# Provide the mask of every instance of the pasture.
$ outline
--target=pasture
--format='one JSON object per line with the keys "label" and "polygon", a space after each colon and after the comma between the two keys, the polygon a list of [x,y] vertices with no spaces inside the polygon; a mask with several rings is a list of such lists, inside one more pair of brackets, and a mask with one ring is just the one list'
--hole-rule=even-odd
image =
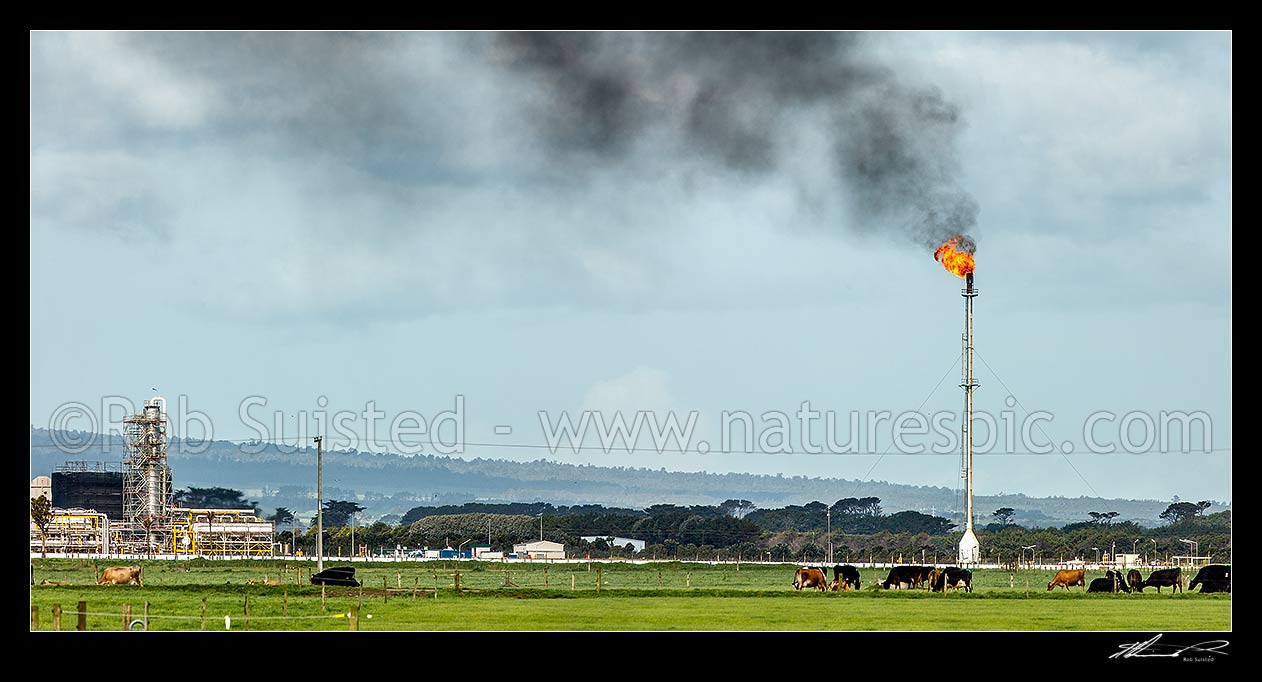
{"label": "pasture", "polygon": [[[39,608],[40,630],[52,629],[51,607],[62,606],[61,630],[74,630],[78,601],[88,602],[88,630],[121,630],[125,604],[138,619],[148,601],[151,630],[201,630],[203,602],[206,630],[224,630],[224,615],[231,616],[233,630],[245,629],[245,601],[249,597],[249,630],[346,630],[349,622],[339,616],[358,604],[360,630],[1161,630],[1230,630],[1231,595],[1157,592],[1149,587],[1144,594],[1085,594],[1082,589],[1046,591],[1054,571],[976,570],[973,594],[876,589],[872,582],[887,570],[861,568],[864,590],[848,593],[797,592],[791,587],[794,566],[755,564],[700,564],[669,562],[640,565],[617,563],[514,564],[446,561],[354,564],[363,588],[326,588],[323,610],[320,587],[308,584],[314,562],[205,560],[132,562],[144,566],[144,585],[95,586],[96,568],[114,564],[75,559],[34,559],[35,579],[66,583],[31,587],[31,603]],[[297,584],[296,566],[303,566],[303,584]],[[267,578],[281,585],[249,585]],[[454,589],[458,571],[461,591]],[[326,566],[346,565],[326,560]]]}

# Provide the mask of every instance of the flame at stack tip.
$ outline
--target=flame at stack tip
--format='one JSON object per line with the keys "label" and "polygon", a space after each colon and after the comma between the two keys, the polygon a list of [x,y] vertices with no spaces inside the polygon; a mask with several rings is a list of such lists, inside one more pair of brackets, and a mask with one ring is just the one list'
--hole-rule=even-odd
{"label": "flame at stack tip", "polygon": [[945,269],[962,278],[970,277],[976,267],[973,255],[976,249],[976,243],[970,238],[963,235],[954,235],[935,250],[934,259],[941,262]]}

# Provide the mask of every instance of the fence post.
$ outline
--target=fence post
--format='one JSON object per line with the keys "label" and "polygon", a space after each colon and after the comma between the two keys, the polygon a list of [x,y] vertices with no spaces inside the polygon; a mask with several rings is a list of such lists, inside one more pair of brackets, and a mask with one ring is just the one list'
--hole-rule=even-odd
{"label": "fence post", "polygon": [[571,576],[571,590],[574,591],[575,589],[575,577],[572,573]]}
{"label": "fence post", "polygon": [[414,576],[414,587],[412,593],[412,598],[415,599],[417,595],[417,588],[419,584],[419,578],[416,576]]}
{"label": "fence post", "polygon": [[401,575],[400,573],[396,573],[396,577],[397,587],[401,589]]}
{"label": "fence post", "polygon": [[388,589],[387,578],[383,575],[383,604],[388,604]]}
{"label": "fence post", "polygon": [[548,567],[545,564],[545,588],[549,588],[550,586]]}
{"label": "fence post", "polygon": [[77,618],[76,631],[86,631],[87,619],[87,605],[86,601],[79,601],[77,607]]}
{"label": "fence post", "polygon": [[358,631],[359,627],[358,616],[359,607],[357,606],[350,607],[348,621],[349,619],[349,630],[354,631]]}
{"label": "fence post", "polygon": [[461,590],[461,573],[457,570],[454,574],[454,587],[456,592],[459,593]]}
{"label": "fence post", "polygon": [[326,596],[326,587],[323,583],[321,586],[321,601],[322,613],[327,613],[325,602]]}
{"label": "fence post", "polygon": [[207,598],[203,597],[201,607],[201,618],[200,629],[204,631],[206,626],[205,618],[206,614],[206,599]]}
{"label": "fence post", "polygon": [[149,620],[149,614],[150,602],[146,600],[144,607],[144,630],[148,632]]}
{"label": "fence post", "polygon": [[596,571],[597,573],[597,582],[596,580],[597,593],[599,594],[601,590],[601,580],[602,568],[599,564]]}
{"label": "fence post", "polygon": [[59,604],[52,606],[53,630],[56,631],[60,631],[61,627],[61,619],[62,611],[61,606]]}
{"label": "fence post", "polygon": [[127,631],[129,628],[131,617],[131,610],[130,605],[122,605],[122,630]]}
{"label": "fence post", "polygon": [[39,627],[39,607],[33,604],[31,607],[31,631],[38,631]]}
{"label": "fence post", "polygon": [[283,605],[282,614],[283,620],[287,620],[287,588],[285,588],[283,592]]}

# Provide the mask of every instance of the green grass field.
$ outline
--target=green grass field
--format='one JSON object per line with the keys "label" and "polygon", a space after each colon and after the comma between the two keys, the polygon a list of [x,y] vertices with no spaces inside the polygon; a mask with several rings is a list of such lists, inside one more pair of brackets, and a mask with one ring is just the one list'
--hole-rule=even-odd
{"label": "green grass field", "polygon": [[[245,629],[245,602],[249,596],[250,630],[348,630],[347,611],[358,605],[360,630],[1165,630],[1230,630],[1231,595],[1172,594],[1149,588],[1142,594],[1085,594],[1082,589],[1045,591],[1051,571],[976,570],[973,593],[931,594],[925,591],[883,591],[871,586],[886,570],[861,569],[865,589],[850,593],[797,592],[792,588],[793,566],[665,563],[646,565],[611,563],[530,565],[473,562],[355,563],[363,588],[327,588],[323,611],[320,588],[308,583],[315,562],[247,561],[136,561],[144,567],[144,586],[95,586],[96,568],[91,560],[35,559],[35,580],[67,583],[32,587],[32,604],[39,608],[40,630],[52,630],[52,606],[62,606],[61,630],[75,629],[77,602],[87,601],[89,630],[122,630],[124,605],[130,605],[133,619],[141,617],[148,601],[151,630],[200,630],[204,600],[207,630],[224,630],[224,615],[231,616],[233,630]],[[283,585],[248,585],[247,580],[280,580]],[[298,564],[303,566],[303,586],[296,583]],[[455,572],[460,572],[461,592],[454,590]]]}

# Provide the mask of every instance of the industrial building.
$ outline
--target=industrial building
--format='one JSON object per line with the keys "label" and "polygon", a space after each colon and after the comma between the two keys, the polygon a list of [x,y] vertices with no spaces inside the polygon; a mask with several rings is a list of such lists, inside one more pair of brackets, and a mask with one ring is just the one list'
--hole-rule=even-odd
{"label": "industrial building", "polygon": [[513,552],[519,557],[535,559],[565,559],[564,545],[556,542],[542,540],[514,545]]}
{"label": "industrial building", "polygon": [[52,502],[51,485],[52,487],[51,478],[47,476],[36,476],[31,483],[31,491],[30,498],[33,500],[41,496],[47,498]]}
{"label": "industrial building", "polygon": [[178,555],[209,556],[271,556],[273,549],[274,531],[272,522],[257,516],[253,509],[239,510],[217,509],[185,509],[172,507],[171,541],[170,551]]}
{"label": "industrial building", "polygon": [[274,523],[257,515],[253,509],[187,509],[174,506],[173,478],[167,462],[167,418],[165,398],[156,397],[146,400],[141,413],[124,418],[126,454],[122,463],[90,462],[65,462],[50,477],[40,476],[31,481],[32,499],[46,493],[53,505],[53,520],[44,539],[31,522],[31,549],[36,552],[43,546],[52,552],[91,553],[171,554],[190,556],[270,556],[274,550]]}
{"label": "industrial building", "polygon": [[105,515],[90,509],[65,509],[53,508],[53,517],[45,537],[41,537],[33,520],[30,525],[31,533],[31,552],[48,551],[58,553],[79,553],[108,554],[110,545],[109,521]]}

